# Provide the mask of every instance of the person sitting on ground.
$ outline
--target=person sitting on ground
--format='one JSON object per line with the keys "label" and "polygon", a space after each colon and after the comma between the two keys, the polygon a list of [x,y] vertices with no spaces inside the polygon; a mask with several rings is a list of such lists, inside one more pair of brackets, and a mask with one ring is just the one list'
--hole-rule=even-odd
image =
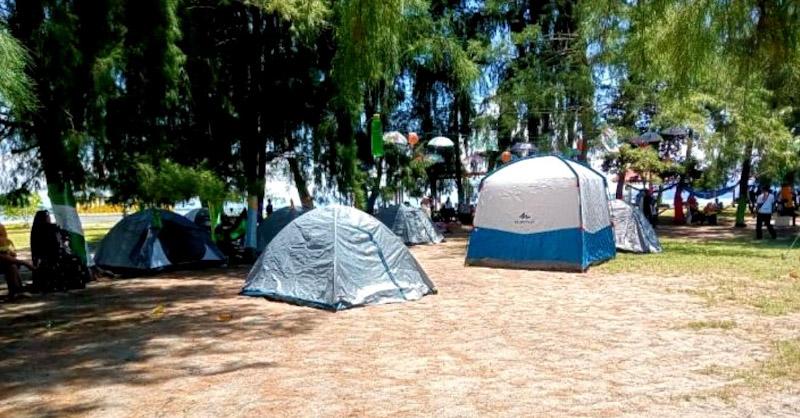
{"label": "person sitting on ground", "polygon": [[8,237],[7,231],[4,225],[0,224],[0,272],[5,275],[8,291],[8,300],[15,299],[23,290],[22,281],[19,271],[18,266],[24,266],[33,272],[34,266],[29,262],[18,259],[13,242]]}
{"label": "person sitting on ground", "polygon": [[705,222],[705,218],[704,213],[700,211],[698,202],[694,194],[692,192],[687,200],[687,203],[689,208],[690,222],[693,224],[697,223],[702,224]]}
{"label": "person sitting on ground", "polygon": [[709,225],[717,225],[717,221],[718,207],[714,202],[709,201],[706,205],[703,210],[703,217],[704,217],[703,221],[707,221]]}

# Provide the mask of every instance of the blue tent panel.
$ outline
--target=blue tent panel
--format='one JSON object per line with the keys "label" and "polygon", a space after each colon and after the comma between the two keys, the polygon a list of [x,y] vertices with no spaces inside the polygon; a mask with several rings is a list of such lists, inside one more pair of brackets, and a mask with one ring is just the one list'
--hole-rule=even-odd
{"label": "blue tent panel", "polygon": [[583,252],[581,248],[581,230],[576,228],[529,234],[521,234],[496,230],[488,228],[475,228],[471,235],[467,255],[467,265],[473,265],[495,267],[514,267],[521,268],[582,270]]}
{"label": "blue tent panel", "polygon": [[616,254],[613,230],[610,226],[593,233],[587,233],[576,228],[529,234],[520,234],[485,228],[477,228],[472,232],[467,253],[467,264],[476,266],[529,268],[551,270],[573,270],[582,271],[594,264],[613,258]]}
{"label": "blue tent panel", "polygon": [[592,265],[614,258],[616,254],[616,248],[613,228],[610,226],[593,233],[584,232],[583,243],[584,241],[583,264],[583,268],[585,269]]}

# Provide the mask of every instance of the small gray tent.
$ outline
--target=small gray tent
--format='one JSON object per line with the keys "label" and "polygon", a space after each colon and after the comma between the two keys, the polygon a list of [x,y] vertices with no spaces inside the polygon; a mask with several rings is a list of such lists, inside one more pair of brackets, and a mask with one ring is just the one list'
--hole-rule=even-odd
{"label": "small gray tent", "polygon": [[195,224],[208,230],[210,230],[211,225],[211,221],[209,211],[207,208],[199,208],[190,210],[183,216]]}
{"label": "small gray tent", "polygon": [[257,252],[262,252],[272,240],[285,226],[304,213],[303,208],[289,207],[285,207],[274,211],[270,216],[259,224],[257,231]]}
{"label": "small gray tent", "polygon": [[616,248],[623,251],[638,253],[658,253],[662,251],[656,232],[639,209],[621,200],[613,200],[610,202],[611,216],[614,229]]}
{"label": "small gray tent", "polygon": [[94,259],[96,264],[113,271],[126,272],[137,272],[157,271],[168,267],[194,265],[222,265],[226,258],[211,240],[208,232],[183,216],[169,211],[158,209],[148,209],[125,217],[111,229],[98,246]]}
{"label": "small gray tent", "polygon": [[444,239],[426,213],[420,209],[403,204],[380,209],[376,217],[387,226],[408,245],[441,243]]}
{"label": "small gray tent", "polygon": [[397,236],[375,218],[354,208],[339,205],[314,210],[294,220],[279,232],[262,253],[247,277],[242,294],[250,296],[260,296],[297,304],[333,310],[340,310],[356,306],[417,300],[426,295],[436,292],[435,286]]}

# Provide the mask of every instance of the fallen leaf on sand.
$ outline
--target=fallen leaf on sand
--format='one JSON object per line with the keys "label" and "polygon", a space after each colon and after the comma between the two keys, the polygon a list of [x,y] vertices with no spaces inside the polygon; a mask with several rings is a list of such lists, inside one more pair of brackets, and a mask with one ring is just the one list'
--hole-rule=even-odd
{"label": "fallen leaf on sand", "polygon": [[159,304],[152,310],[150,315],[155,318],[159,318],[163,316],[165,312],[165,307],[163,304]]}

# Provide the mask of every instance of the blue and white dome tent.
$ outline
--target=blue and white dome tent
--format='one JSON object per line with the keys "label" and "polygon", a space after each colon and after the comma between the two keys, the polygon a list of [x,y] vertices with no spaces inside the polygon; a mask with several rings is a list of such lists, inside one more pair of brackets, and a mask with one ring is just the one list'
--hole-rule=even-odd
{"label": "blue and white dome tent", "polygon": [[613,258],[615,254],[615,241],[608,208],[605,178],[591,168],[557,156],[543,156],[528,158],[512,162],[488,175],[482,182],[474,222],[475,228],[470,237],[466,265],[508,268],[585,271],[589,266]]}

